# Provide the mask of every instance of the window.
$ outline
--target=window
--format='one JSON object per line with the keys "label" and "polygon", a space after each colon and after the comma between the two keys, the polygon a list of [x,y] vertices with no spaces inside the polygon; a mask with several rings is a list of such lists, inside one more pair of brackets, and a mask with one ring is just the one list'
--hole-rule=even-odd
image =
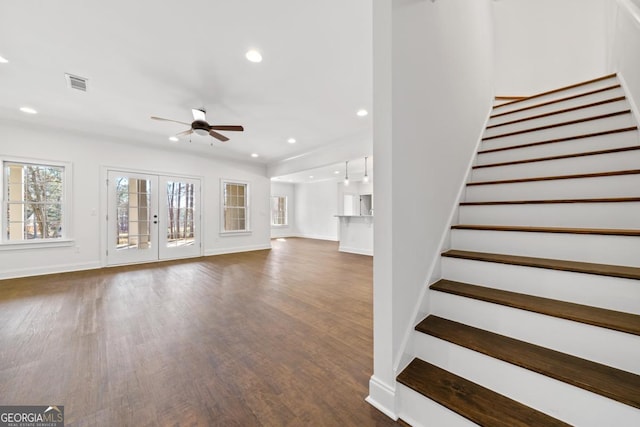
{"label": "window", "polygon": [[242,232],[249,231],[248,199],[248,184],[240,182],[222,181],[222,193],[223,217],[222,232]]}
{"label": "window", "polygon": [[272,196],[271,217],[271,225],[276,226],[285,226],[288,224],[287,211],[287,196]]}
{"label": "window", "polygon": [[54,241],[59,240],[68,234],[66,230],[66,225],[68,221],[65,203],[69,196],[66,192],[67,175],[71,167],[60,164],[46,164],[11,161],[3,161],[3,208],[2,223],[4,231],[2,238],[3,243]]}

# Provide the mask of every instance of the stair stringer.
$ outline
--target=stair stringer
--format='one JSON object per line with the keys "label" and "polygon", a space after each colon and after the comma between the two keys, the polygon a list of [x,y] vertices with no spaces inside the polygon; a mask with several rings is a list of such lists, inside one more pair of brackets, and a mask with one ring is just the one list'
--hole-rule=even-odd
{"label": "stair stringer", "polygon": [[415,326],[419,323],[421,319],[429,313],[429,286],[441,278],[441,253],[450,248],[451,243],[451,228],[459,219],[459,208],[466,195],[467,183],[470,182],[472,171],[472,166],[476,164],[479,147],[481,146],[483,134],[490,119],[492,110],[492,106],[490,106],[481,130],[478,135],[474,150],[467,165],[467,171],[461,182],[446,225],[441,235],[438,247],[440,248],[431,261],[427,276],[425,283],[417,299],[410,318],[414,319],[405,332],[399,349],[394,358],[394,365],[393,367],[395,375],[402,371],[410,362],[413,354],[413,334]]}

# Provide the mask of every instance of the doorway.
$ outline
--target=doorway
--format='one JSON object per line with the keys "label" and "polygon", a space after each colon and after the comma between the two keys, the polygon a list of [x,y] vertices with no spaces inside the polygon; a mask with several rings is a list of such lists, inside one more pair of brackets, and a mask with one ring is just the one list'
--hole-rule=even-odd
{"label": "doorway", "polygon": [[199,256],[201,255],[200,196],[200,179],[109,170],[107,182],[108,191],[107,204],[107,265],[115,265]]}

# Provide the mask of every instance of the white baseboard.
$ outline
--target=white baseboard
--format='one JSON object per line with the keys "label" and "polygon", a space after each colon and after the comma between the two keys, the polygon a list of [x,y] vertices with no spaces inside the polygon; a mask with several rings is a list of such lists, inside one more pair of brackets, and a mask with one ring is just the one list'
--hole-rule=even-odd
{"label": "white baseboard", "polygon": [[223,248],[209,249],[205,250],[204,256],[218,255],[236,253],[253,251],[262,250],[267,250],[272,248],[270,243],[268,244],[255,245],[229,248]]}
{"label": "white baseboard", "polygon": [[338,241],[338,238],[335,236],[315,235],[316,234],[297,234],[296,237],[303,238],[333,241]]}
{"label": "white baseboard", "polygon": [[373,256],[373,250],[371,249],[364,249],[340,246],[339,249],[340,252],[352,253],[357,254],[364,255]]}
{"label": "white baseboard", "polygon": [[103,267],[98,260],[94,262],[90,262],[74,264],[69,264],[57,265],[42,267],[24,268],[12,270],[7,270],[0,272],[0,279],[7,279],[25,277],[71,272],[76,271],[98,269]]}
{"label": "white baseboard", "polygon": [[369,396],[366,397],[365,401],[373,406],[387,416],[394,420],[398,420],[398,416],[396,413],[396,397],[395,390],[384,383],[372,375],[369,382]]}

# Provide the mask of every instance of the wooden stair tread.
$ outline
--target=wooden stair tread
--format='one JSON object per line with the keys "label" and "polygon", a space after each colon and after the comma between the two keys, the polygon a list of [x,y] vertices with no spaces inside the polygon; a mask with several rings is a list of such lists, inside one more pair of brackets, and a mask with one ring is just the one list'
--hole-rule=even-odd
{"label": "wooden stair tread", "polygon": [[619,97],[611,98],[609,99],[595,102],[572,107],[554,111],[518,119],[487,126],[486,129],[496,128],[508,125],[552,116],[556,115],[593,107],[602,105],[606,105],[606,104],[625,100],[626,98],[624,95]]}
{"label": "wooden stair tread", "polygon": [[522,404],[420,359],[416,358],[397,376],[397,381],[408,387],[477,424],[481,426],[504,427],[557,426],[565,426],[569,425],[534,409]]}
{"label": "wooden stair tread", "polygon": [[485,154],[515,149],[526,148],[553,143],[563,142],[594,137],[627,132],[636,131],[638,130],[637,126],[633,126],[629,127],[604,131],[559,138],[523,144],[486,150],[479,150],[477,154]]}
{"label": "wooden stair tread", "polygon": [[627,109],[621,111],[594,116],[586,118],[577,119],[564,122],[530,128],[506,133],[482,138],[482,141],[487,141],[499,138],[517,135],[549,129],[555,128],[557,127],[568,126],[581,123],[603,119],[627,114],[631,114],[631,109]]}
{"label": "wooden stair tread", "polygon": [[526,232],[554,233],[575,234],[601,235],[622,236],[631,236],[640,237],[640,230],[632,229],[610,229],[588,228],[553,227],[516,226],[482,225],[460,224],[451,227],[452,229],[471,230],[503,231]]}
{"label": "wooden stair tread", "polygon": [[640,169],[635,170],[628,170],[579,174],[568,175],[550,176],[525,178],[502,180],[471,182],[470,182],[465,185],[470,186],[489,185],[502,184],[522,183],[526,182],[547,181],[554,180],[575,179],[590,178],[609,177],[614,176],[635,175],[640,174]]}
{"label": "wooden stair tread", "polygon": [[632,373],[532,344],[435,316],[429,316],[416,326],[416,330],[489,356],[601,395],[640,409],[640,376]]}
{"label": "wooden stair tread", "polygon": [[506,166],[530,163],[565,159],[579,157],[584,157],[596,155],[601,155],[632,151],[640,150],[640,146],[631,146],[627,147],[623,147],[612,149],[600,150],[585,152],[560,155],[536,158],[512,161],[473,166],[472,169],[478,169],[492,167]]}
{"label": "wooden stair tread", "polygon": [[640,268],[634,267],[591,263],[575,261],[531,257],[511,255],[455,250],[450,250],[442,253],[442,256],[447,257],[480,261],[523,266],[581,273],[607,276],[640,280]]}
{"label": "wooden stair tread", "polygon": [[522,99],[513,101],[508,103],[499,105],[494,107],[494,110],[501,107],[508,105],[513,105],[520,102],[527,100],[533,99],[547,95],[560,92],[582,86],[616,77],[616,73],[612,73],[604,76],[582,82],[559,88],[547,91],[532,95]]}
{"label": "wooden stair tread", "polygon": [[430,289],[438,291],[506,306],[551,316],[637,335],[640,335],[640,315],[622,312],[541,297],[540,297],[458,282],[443,279],[431,285]]}
{"label": "wooden stair tread", "polygon": [[535,200],[519,200],[497,201],[471,202],[461,202],[460,206],[470,206],[493,205],[510,205],[533,204],[560,204],[583,203],[615,203],[636,202],[640,202],[640,197],[624,197],[620,198],[602,198],[580,199],[557,199]]}
{"label": "wooden stair tread", "polygon": [[506,115],[519,112],[525,111],[531,109],[537,108],[574,99],[595,94],[619,88],[622,86],[619,83],[614,85],[608,86],[603,88],[574,95],[545,102],[538,104],[509,111],[497,114],[491,115],[490,118],[500,117]]}

